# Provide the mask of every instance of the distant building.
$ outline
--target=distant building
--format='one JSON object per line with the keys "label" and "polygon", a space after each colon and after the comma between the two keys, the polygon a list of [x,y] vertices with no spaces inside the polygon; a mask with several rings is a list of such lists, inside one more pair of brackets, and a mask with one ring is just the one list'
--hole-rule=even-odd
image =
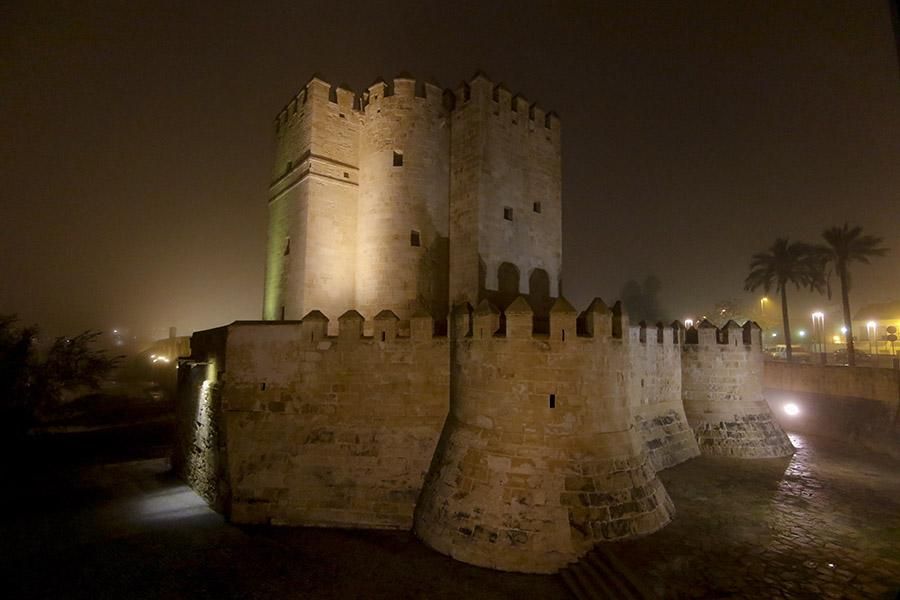
{"label": "distant building", "polygon": [[[880,342],[885,345],[888,334],[887,327],[894,327],[900,332],[900,300],[894,301],[867,305],[857,311],[852,320],[853,331],[856,339],[874,342]],[[887,343],[885,349],[889,348],[889,343]]]}

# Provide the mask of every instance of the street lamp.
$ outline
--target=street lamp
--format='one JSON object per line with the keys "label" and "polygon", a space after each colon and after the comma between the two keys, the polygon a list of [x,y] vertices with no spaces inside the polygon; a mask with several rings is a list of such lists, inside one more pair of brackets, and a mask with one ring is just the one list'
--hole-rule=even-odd
{"label": "street lamp", "polygon": [[825,336],[824,332],[825,328],[824,321],[824,313],[820,311],[816,311],[811,314],[814,332],[814,336],[818,338],[819,342],[819,351],[824,354],[826,352],[825,347]]}
{"label": "street lamp", "polygon": [[693,326],[694,322],[692,319],[688,318],[686,318],[684,322],[685,328],[689,328]]}

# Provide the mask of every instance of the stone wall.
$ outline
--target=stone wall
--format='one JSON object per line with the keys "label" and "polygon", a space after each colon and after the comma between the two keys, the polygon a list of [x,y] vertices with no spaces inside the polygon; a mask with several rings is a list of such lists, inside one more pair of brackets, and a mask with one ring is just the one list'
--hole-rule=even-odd
{"label": "stone wall", "polygon": [[630,394],[635,425],[647,450],[651,465],[658,471],[678,464],[700,454],[695,436],[686,418],[682,397],[682,354],[683,328],[667,326],[641,324],[637,326],[625,326],[629,339],[629,363],[633,372]]}
{"label": "stone wall", "polygon": [[732,321],[719,330],[705,319],[696,330],[692,328],[687,332],[682,361],[682,378],[684,410],[703,454],[749,458],[761,458],[791,455],[793,447],[778,423],[773,417],[763,394],[762,381],[763,358],[759,327],[749,321],[743,329]]}
{"label": "stone wall", "polygon": [[[341,318],[338,337],[327,337],[327,320],[319,313],[307,317],[303,322],[237,322],[220,331],[227,363],[205,355],[201,344],[192,360],[196,363],[216,363],[218,392],[221,451],[228,459],[218,463],[228,494],[226,511],[234,522],[405,529],[411,528],[413,509],[448,409],[448,346],[446,338],[434,338],[431,317],[412,318],[410,338],[396,337],[398,318],[387,314],[373,324],[375,336],[362,339],[363,321],[355,311]],[[179,454],[200,456],[197,460],[176,459],[186,480],[203,490],[215,469],[214,444],[205,427],[186,418],[194,402],[182,400],[179,440],[195,435],[194,452],[188,443],[178,444]],[[208,383],[199,385],[196,393],[202,402]]]}
{"label": "stone wall", "polygon": [[642,350],[629,348],[636,340],[607,337],[609,314],[589,313],[595,337],[576,336],[576,312],[560,298],[550,313],[550,335],[533,334],[533,311],[521,297],[505,311],[505,328],[501,328],[499,313],[485,301],[478,307],[470,324],[468,310],[454,311],[450,411],[416,514],[415,531],[430,546],[461,561],[497,569],[524,572],[553,572],[588,551],[596,542],[651,533],[669,522],[673,508],[633,424],[630,390],[636,376],[629,359]]}
{"label": "stone wall", "polygon": [[562,265],[561,200],[561,136],[559,119],[518,95],[514,97],[501,85],[496,85],[480,74],[457,90],[452,132],[450,213],[451,249],[451,301],[476,303],[485,297],[484,290],[499,290],[498,271],[502,263],[514,265],[519,272],[518,287],[511,296],[529,293],[529,281],[537,268],[547,273],[549,280],[549,296],[558,297]]}
{"label": "stone wall", "polygon": [[274,179],[269,191],[269,220],[266,277],[263,318],[270,320],[283,319],[298,319],[314,306],[334,318],[355,304],[356,240],[359,174],[358,161],[361,114],[354,106],[354,94],[314,77],[280,114],[276,122],[276,163]]}
{"label": "stone wall", "polygon": [[203,361],[192,358],[179,360],[175,440],[172,460],[173,470],[216,510],[227,514],[230,507],[230,495],[227,477],[227,454],[223,428],[221,387],[218,380],[218,369],[224,368],[225,348],[228,329],[223,327],[194,334],[191,339],[191,357],[203,357]]}
{"label": "stone wall", "polygon": [[[767,397],[774,413],[786,430],[817,434],[848,440],[871,449],[900,456],[900,370],[766,361],[764,368],[764,382]],[[799,414],[787,415],[782,408],[789,403],[797,405]]]}
{"label": "stone wall", "polygon": [[421,303],[439,319],[447,314],[450,299],[476,302],[500,287],[497,274],[502,264],[514,265],[519,277],[509,300],[524,292],[545,299],[558,296],[561,273],[561,144],[559,118],[477,75],[456,97],[435,85],[400,76],[389,84],[379,79],[359,98],[350,90],[313,77],[277,116],[275,164],[269,195],[269,221],[264,319],[297,319],[315,307],[332,320],[352,307],[371,320],[379,309],[391,309],[404,323]]}

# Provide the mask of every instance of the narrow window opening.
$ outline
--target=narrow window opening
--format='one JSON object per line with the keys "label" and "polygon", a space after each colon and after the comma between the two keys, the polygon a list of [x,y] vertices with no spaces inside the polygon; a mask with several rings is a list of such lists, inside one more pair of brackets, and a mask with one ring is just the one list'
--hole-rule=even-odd
{"label": "narrow window opening", "polygon": [[381,340],[382,342],[386,341],[386,332],[382,331],[381,334]]}
{"label": "narrow window opening", "polygon": [[350,176],[348,172],[343,172],[343,176],[345,179],[349,179]]}
{"label": "narrow window opening", "polygon": [[290,238],[287,238],[286,241],[283,254],[284,256],[288,256],[290,253]]}
{"label": "narrow window opening", "polygon": [[514,220],[513,219],[513,209],[510,207],[504,207],[503,211],[504,219],[510,221]]}
{"label": "narrow window opening", "polygon": [[415,230],[411,230],[410,235],[410,242],[411,246],[417,247],[421,246],[420,232]]}
{"label": "narrow window opening", "polygon": [[293,163],[292,161],[288,161],[286,167],[286,172],[290,172],[291,171],[293,167]]}
{"label": "narrow window opening", "polygon": [[393,151],[393,166],[398,167],[403,165],[403,152]]}
{"label": "narrow window opening", "polygon": [[285,320],[285,306],[282,305],[280,309],[280,320]]}
{"label": "narrow window opening", "polygon": [[561,332],[561,340],[564,341],[565,341],[566,337],[566,331],[564,328]]}
{"label": "narrow window opening", "polygon": [[533,205],[533,212],[540,214],[542,211],[542,206],[541,202],[534,202]]}
{"label": "narrow window opening", "polygon": [[339,113],[339,117],[345,119],[346,117],[344,113]]}
{"label": "narrow window opening", "polygon": [[556,395],[554,394],[550,394],[549,397],[549,408],[553,409],[556,405]]}
{"label": "narrow window opening", "polygon": [[266,391],[267,387],[267,385],[265,382],[261,382],[259,387],[260,391]]}

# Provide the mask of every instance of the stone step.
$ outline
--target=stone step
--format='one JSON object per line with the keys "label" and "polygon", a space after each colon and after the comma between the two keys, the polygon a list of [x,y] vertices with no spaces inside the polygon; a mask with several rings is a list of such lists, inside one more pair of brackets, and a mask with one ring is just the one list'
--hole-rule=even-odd
{"label": "stone step", "polygon": [[629,587],[634,598],[650,600],[657,596],[637,577],[635,573],[614,555],[609,548],[601,545],[594,548],[591,554],[594,558],[609,565],[610,570],[618,574],[619,576],[618,580]]}
{"label": "stone step", "polygon": [[623,563],[617,559],[605,548],[597,547],[577,562],[562,570],[560,574],[573,596],[578,600],[651,600],[656,597],[646,589]]}
{"label": "stone step", "polygon": [[578,600],[593,600],[594,596],[591,595],[589,591],[585,590],[580,582],[571,569],[571,567],[567,567],[559,572],[565,584],[572,596],[573,596]]}

